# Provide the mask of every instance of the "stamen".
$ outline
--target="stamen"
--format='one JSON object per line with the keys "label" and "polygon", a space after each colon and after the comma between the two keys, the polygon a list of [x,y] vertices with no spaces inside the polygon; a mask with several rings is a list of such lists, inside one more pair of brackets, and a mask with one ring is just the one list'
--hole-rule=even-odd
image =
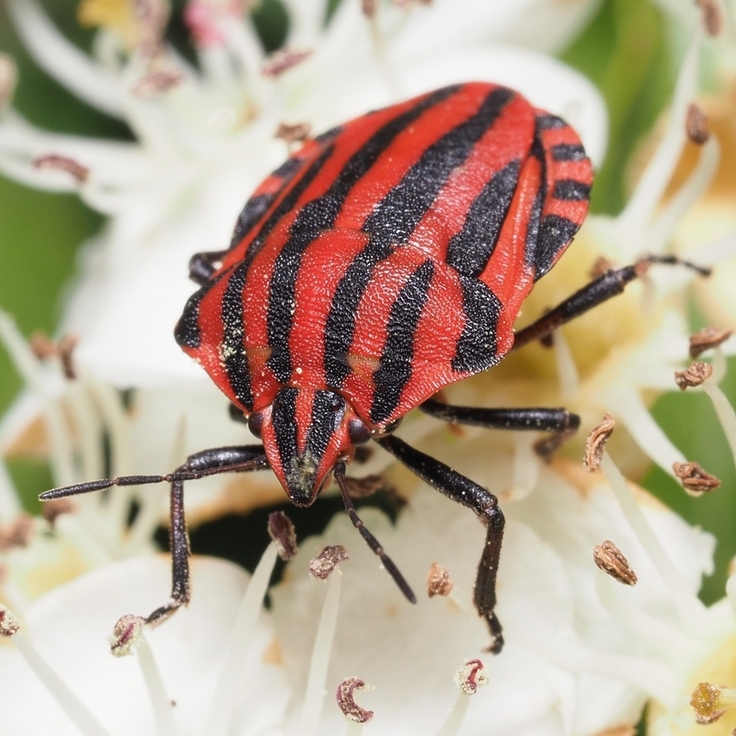
{"label": "stamen", "polygon": [[223,736],[228,733],[228,725],[239,701],[240,695],[241,673],[245,660],[245,656],[255,631],[255,626],[262,609],[264,599],[278,554],[276,544],[272,541],[266,549],[254,572],[239,608],[227,650],[227,655],[220,672],[206,722],[210,736]]}
{"label": "stamen", "polygon": [[457,736],[465,718],[472,695],[476,693],[478,688],[487,685],[489,680],[484,663],[479,659],[471,659],[466,661],[460,669],[455,673],[454,680],[460,691],[453,708],[436,736]]}
{"label": "stamen", "polygon": [[131,94],[137,97],[147,99],[162,94],[179,85],[184,81],[184,74],[173,68],[163,68],[161,69],[154,69],[149,71],[138,79],[131,88]]}
{"label": "stamen", "polygon": [[361,6],[362,12],[367,18],[372,19],[375,17],[377,8],[377,0],[361,0]]}
{"label": "stamen", "polygon": [[287,561],[293,558],[298,552],[296,532],[293,524],[284,512],[278,511],[270,513],[268,523],[268,533],[272,540],[277,546],[278,555],[282,560]]}
{"label": "stamen", "polygon": [[713,369],[710,364],[702,362],[694,362],[685,370],[675,372],[675,382],[682,392],[688,388],[700,386],[706,380],[712,376]]}
{"label": "stamen", "polygon": [[9,55],[5,53],[0,53],[0,113],[10,103],[17,81],[17,67],[13,58]]}
{"label": "stamen", "polygon": [[439,595],[445,597],[449,595],[454,587],[448,570],[438,563],[435,562],[431,565],[427,580],[427,593],[429,598]]}
{"label": "stamen", "polygon": [[73,159],[63,156],[55,154],[50,154],[38,157],[33,162],[33,167],[43,170],[56,170],[63,171],[68,173],[81,184],[85,183],[89,177],[89,169]]}
{"label": "stamen", "polygon": [[687,108],[686,129],[688,137],[692,142],[698,145],[704,144],[710,138],[710,133],[707,118],[701,107],[692,102]]}
{"label": "stamen", "polygon": [[595,545],[593,553],[593,558],[596,566],[612,578],[625,585],[632,586],[638,582],[637,576],[631,567],[627,559],[616,545],[611,540],[606,540],[600,545]]}
{"label": "stamen", "polygon": [[160,672],[149,644],[144,634],[139,639],[137,651],[139,663],[147,686],[153,709],[157,728],[157,734],[164,736],[177,736],[179,731],[173,716],[171,698],[167,695]]}
{"label": "stamen", "polygon": [[[326,572],[325,577],[329,575],[328,590],[322,610],[312,655],[300,724],[300,733],[308,736],[316,731],[322,711],[330,656],[337,622],[342,575],[340,571],[335,569],[338,562],[348,558],[344,547],[336,546],[324,550],[319,556],[323,561],[328,558],[335,560],[329,572]],[[324,573],[326,571],[321,561],[317,566]],[[310,566],[310,572],[315,576],[312,570],[315,559]],[[322,575],[315,575],[323,579]]]}
{"label": "stamen", "polygon": [[579,376],[572,353],[560,329],[553,331],[551,336],[553,341],[555,358],[560,385],[561,394],[565,399],[569,400],[575,397],[579,389]]}
{"label": "stamen", "polygon": [[690,704],[695,712],[695,719],[698,724],[705,725],[715,722],[724,714],[726,710],[736,704],[736,689],[722,687],[706,682],[702,682],[697,685],[690,698]]}
{"label": "stamen", "polygon": [[[627,205],[616,221],[618,234],[643,232],[662,197],[678,162],[686,139],[684,124],[687,107],[695,95],[697,88],[699,59],[702,42],[702,31],[698,29],[682,64],[678,78],[666,132],[655,153],[641,177],[634,193]],[[640,243],[632,243],[631,249],[640,248]]]}
{"label": "stamen", "polygon": [[9,521],[21,514],[23,509],[10,475],[4,462],[0,454],[0,520]]}
{"label": "stamen", "polygon": [[657,538],[630,490],[625,479],[609,455],[604,451],[601,460],[600,466],[607,479],[612,490],[627,521],[655,566],[673,600],[681,619],[695,626],[704,608],[703,604],[686,590],[682,578]]}
{"label": "stamen", "polygon": [[0,606],[0,635],[13,635],[13,642],[29,666],[56,701],[60,707],[84,736],[109,736],[108,732],[59,676],[40,655],[32,645],[19,631],[19,626],[10,612],[4,606]]}
{"label": "stamen", "polygon": [[336,700],[338,706],[348,721],[359,724],[367,723],[373,718],[374,712],[363,708],[356,703],[355,698],[355,692],[373,690],[372,686],[368,685],[361,679],[355,676],[347,678],[340,683],[336,691]]}
{"label": "stamen", "polygon": [[723,392],[715,382],[711,380],[707,380],[701,385],[704,391],[710,399],[716,412],[718,418],[725,434],[736,465],[736,413]]}
{"label": "stamen", "polygon": [[693,496],[698,496],[716,489],[721,485],[721,481],[715,476],[705,472],[697,462],[691,462],[689,463],[677,463],[673,464],[673,470],[676,476],[682,483],[684,488]]}
{"label": "stamen", "polygon": [[70,499],[59,499],[43,503],[41,509],[43,518],[48,522],[49,526],[54,529],[57,518],[65,514],[75,513],[76,509],[76,504]]}
{"label": "stamen", "polygon": [[723,343],[734,333],[729,329],[723,329],[713,326],[709,326],[690,336],[689,341],[690,347],[689,351],[692,358],[696,358],[702,353],[710,349],[719,347]]}
{"label": "stamen", "polygon": [[584,459],[584,464],[588,472],[594,472],[600,464],[606,442],[610,437],[615,427],[615,421],[610,413],[606,413],[599,424],[593,429],[586,439],[586,443]]}

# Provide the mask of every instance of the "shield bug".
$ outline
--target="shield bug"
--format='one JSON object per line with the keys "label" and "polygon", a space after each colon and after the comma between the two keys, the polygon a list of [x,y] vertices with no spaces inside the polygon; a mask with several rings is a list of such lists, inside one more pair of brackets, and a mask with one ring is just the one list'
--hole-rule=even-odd
{"label": "shield bug", "polygon": [[593,171],[577,135],[562,119],[539,109],[510,89],[485,82],[446,87],[362,116],[308,141],[258,187],[239,216],[229,249],[192,256],[189,276],[202,287],[189,299],[174,334],[182,349],[202,366],[262,444],[211,449],[193,455],[178,469],[165,476],[131,476],[85,483],[44,493],[44,500],[121,485],[170,482],[173,585],[171,600],[148,616],[147,622],[159,621],[189,600],[188,543],[183,505],[183,482],[214,474],[272,469],[294,505],[310,506],[331,477],[337,480],[349,517],[409,600],[415,600],[411,587],[355,512],[346,484],[345,470],[359,445],[374,440],[435,489],[475,511],[488,528],[474,590],[475,607],[489,625],[494,652],[502,647],[501,627],[495,615],[495,584],[505,520],[495,497],[483,487],[395,436],[394,431],[402,417],[415,408],[449,421],[485,427],[565,433],[579,427],[579,417],[561,408],[489,409],[446,405],[431,397],[444,386],[494,366],[511,350],[548,335],[557,327],[620,292],[652,262],[675,259],[651,257],[626,268],[610,270],[515,336],[512,327],[524,298],[566,249],[587,213]]}

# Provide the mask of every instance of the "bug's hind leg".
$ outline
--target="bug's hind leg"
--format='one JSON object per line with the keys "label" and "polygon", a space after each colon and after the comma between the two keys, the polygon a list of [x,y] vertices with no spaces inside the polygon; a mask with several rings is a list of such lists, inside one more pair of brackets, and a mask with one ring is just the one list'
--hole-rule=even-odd
{"label": "bug's hind leg", "polygon": [[453,500],[474,510],[486,525],[486,538],[477,573],[474,591],[474,603],[478,612],[487,622],[492,639],[489,651],[499,653],[503,646],[502,627],[495,613],[496,601],[496,582],[505,521],[496,497],[488,491],[443,463],[417,450],[393,435],[375,440],[382,446],[431,486]]}
{"label": "bug's hind leg", "polygon": [[689,268],[704,276],[710,275],[710,269],[701,267],[693,263],[668,255],[653,255],[642,258],[634,264],[615,270],[609,270],[585,286],[530,325],[516,333],[512,350],[518,349],[529,343],[546,337],[559,327],[623,292],[628,284],[644,275],[652,264],[677,265]]}

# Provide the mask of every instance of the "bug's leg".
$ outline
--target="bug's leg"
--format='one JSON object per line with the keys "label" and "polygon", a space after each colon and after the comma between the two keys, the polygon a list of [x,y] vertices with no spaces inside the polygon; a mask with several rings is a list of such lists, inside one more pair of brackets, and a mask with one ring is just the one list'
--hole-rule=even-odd
{"label": "bug's leg", "polygon": [[172,563],[172,588],[169,602],[153,611],[146,619],[147,625],[160,623],[171,615],[180,607],[187,604],[190,598],[189,555],[190,551],[183,499],[183,483],[187,481],[227,472],[244,472],[269,468],[262,445],[224,447],[207,450],[192,455],[178,468],[168,475],[126,476],[89,482],[54,489],[41,494],[40,499],[44,501],[101,490],[115,486],[141,485],[167,482],[171,483],[170,500],[170,544]]}
{"label": "bug's leg", "polygon": [[395,564],[385,552],[382,546],[374,535],[367,529],[355,510],[346,479],[345,474],[346,466],[344,462],[339,462],[334,468],[334,475],[341,492],[346,511],[353,525],[359,532],[373,552],[380,558],[382,563],[407,599],[412,603],[416,603],[416,597],[411,588]]}
{"label": "bug's leg", "polygon": [[453,500],[474,510],[487,526],[486,540],[478,567],[474,591],[474,603],[478,612],[487,622],[492,639],[489,651],[499,653],[503,646],[502,627],[495,613],[496,599],[496,581],[505,521],[496,497],[488,491],[443,463],[417,450],[398,438],[392,435],[375,440],[383,447],[431,486]]}
{"label": "bug's leg", "polygon": [[431,399],[422,403],[419,408],[423,411],[437,418],[448,422],[496,429],[548,431],[558,433],[566,433],[574,431],[579,427],[581,417],[562,408],[483,408],[448,405]]}
{"label": "bug's leg", "polygon": [[547,336],[559,327],[613,297],[623,292],[627,284],[642,276],[652,264],[679,265],[692,269],[704,276],[710,275],[710,270],[673,256],[661,256],[653,255],[642,258],[634,264],[615,270],[609,270],[582,288],[560,304],[546,313],[535,322],[516,333],[512,350],[517,349],[529,343]]}

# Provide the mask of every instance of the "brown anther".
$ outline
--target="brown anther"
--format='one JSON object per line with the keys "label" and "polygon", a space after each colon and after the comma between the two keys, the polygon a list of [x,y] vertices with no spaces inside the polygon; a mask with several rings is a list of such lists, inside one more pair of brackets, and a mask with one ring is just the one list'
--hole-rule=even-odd
{"label": "brown anther", "polygon": [[366,17],[371,18],[375,17],[377,6],[377,0],[361,0],[361,8],[363,13]]}
{"label": "brown anther", "polygon": [[33,161],[33,166],[39,169],[51,169],[63,171],[68,173],[80,183],[86,182],[89,176],[89,169],[72,159],[64,156],[53,154],[50,154],[38,157]]}
{"label": "brown anther", "polygon": [[275,138],[283,140],[288,144],[291,144],[305,141],[309,136],[311,129],[310,123],[306,122],[291,124],[281,122],[279,125],[275,134]]}
{"label": "brown anther", "polygon": [[29,339],[29,346],[36,357],[40,360],[44,361],[57,355],[57,345],[46,333],[39,331],[33,333]]}
{"label": "brown anther", "polygon": [[717,477],[708,473],[696,462],[691,462],[683,463],[675,462],[673,465],[673,471],[686,490],[698,495],[712,491],[719,487],[722,482]]}
{"label": "brown anther", "polygon": [[723,18],[720,5],[717,0],[695,0],[701,9],[703,26],[708,34],[712,36],[720,35],[723,25]]}
{"label": "brown anther", "polygon": [[338,706],[347,720],[357,723],[367,723],[373,718],[374,712],[360,707],[355,701],[355,691],[360,691],[372,689],[363,680],[354,676],[345,679],[338,686],[336,692],[336,700]]}
{"label": "brown anther", "polygon": [[62,498],[46,502],[42,504],[42,516],[50,525],[53,528],[57,519],[62,515],[76,512],[76,505],[70,498]]}
{"label": "brown anther", "polygon": [[688,106],[686,120],[686,131],[690,141],[698,145],[704,144],[710,138],[710,132],[707,117],[701,108],[696,103],[692,103]]}
{"label": "brown anther", "polygon": [[311,56],[313,52],[310,50],[305,50],[299,51],[287,49],[282,49],[271,54],[261,67],[261,73],[267,77],[276,77],[302,62]]}
{"label": "brown anther", "polygon": [[162,41],[166,26],[168,22],[171,10],[167,0],[134,0],[133,5],[135,15],[141,32],[138,48],[143,54],[152,57],[161,51],[163,45]]}
{"label": "brown anther", "polygon": [[114,627],[113,636],[110,640],[110,648],[113,655],[117,657],[121,657],[131,653],[132,649],[137,642],[141,635],[145,624],[145,619],[139,616],[128,614],[121,617],[116,623]]}
{"label": "brown anther", "polygon": [[0,526],[0,551],[5,552],[13,549],[24,548],[28,546],[33,536],[34,526],[33,517],[25,514],[18,517],[12,522],[6,525]]}
{"label": "brown anther", "polygon": [[10,637],[16,634],[20,627],[20,623],[14,613],[4,605],[0,604],[0,637]]}
{"label": "brown anther", "polygon": [[704,381],[711,377],[713,369],[710,364],[702,362],[694,362],[685,370],[679,371],[675,371],[675,382],[682,392],[688,388],[700,386]]}
{"label": "brown anther", "polygon": [[79,340],[78,336],[71,334],[64,334],[59,341],[57,347],[59,357],[65,377],[70,380],[76,380],[77,376],[73,360],[73,354]]}
{"label": "brown anther", "polygon": [[17,67],[13,58],[9,55],[4,53],[0,53],[0,112],[4,109],[11,100],[17,81]]}
{"label": "brown anther", "polygon": [[459,687],[461,691],[467,695],[472,695],[476,693],[478,688],[487,685],[489,680],[485,664],[479,659],[470,659],[465,661],[462,667],[456,671],[454,678],[455,684]]}
{"label": "brown anther", "polygon": [[434,597],[435,595],[448,596],[452,590],[453,584],[448,570],[438,563],[434,562],[430,568],[427,580],[427,589],[428,597]]}
{"label": "brown anther", "polygon": [[600,545],[595,546],[593,552],[593,558],[597,567],[622,584],[632,586],[636,584],[638,580],[637,576],[629,564],[627,559],[616,545],[611,540],[606,540]]}
{"label": "brown anther", "polygon": [[725,713],[726,709],[725,704],[721,702],[724,689],[716,685],[705,682],[701,682],[696,687],[692,693],[689,703],[695,712],[695,719],[698,724],[707,725],[716,721]]}
{"label": "brown anther", "polygon": [[309,567],[310,574],[314,577],[322,580],[326,580],[340,562],[347,560],[349,556],[346,549],[340,545],[326,546],[319,555],[311,560]]}
{"label": "brown anther", "polygon": [[599,256],[593,264],[589,272],[590,279],[596,279],[603,275],[609,271],[613,270],[614,263],[604,256]]}
{"label": "brown anther", "polygon": [[729,329],[723,329],[713,326],[709,326],[690,336],[689,340],[690,346],[689,350],[691,358],[696,358],[702,353],[709,349],[718,347],[732,335],[733,331]]}
{"label": "brown anther", "polygon": [[286,562],[291,559],[298,553],[297,539],[294,525],[285,513],[281,511],[277,511],[269,514],[268,525],[268,532],[270,537],[276,544],[279,557]]}
{"label": "brown anther", "polygon": [[131,91],[134,96],[141,98],[150,98],[163,93],[179,85],[183,80],[183,75],[178,71],[174,69],[155,69],[147,72],[138,79],[133,86]]}
{"label": "brown anther", "polygon": [[586,443],[584,459],[584,464],[588,472],[594,472],[598,467],[602,458],[605,445],[614,430],[615,425],[615,421],[610,413],[606,413],[599,424],[593,429],[586,439]]}

